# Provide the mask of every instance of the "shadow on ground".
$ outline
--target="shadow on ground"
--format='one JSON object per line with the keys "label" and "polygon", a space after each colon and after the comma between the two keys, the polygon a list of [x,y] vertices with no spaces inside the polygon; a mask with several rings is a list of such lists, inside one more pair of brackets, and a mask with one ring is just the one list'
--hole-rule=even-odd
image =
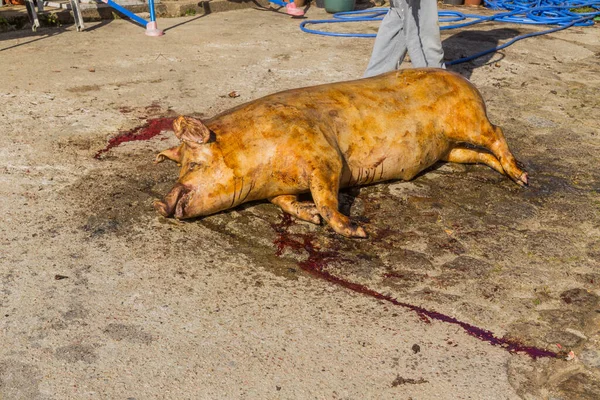
{"label": "shadow on ground", "polygon": [[[486,50],[494,48],[506,41],[519,35],[521,31],[511,28],[501,28],[484,31],[480,30],[471,30],[459,32],[447,38],[443,42],[443,46],[446,60],[454,60],[473,55]],[[491,53],[469,62],[450,67],[450,69],[460,73],[468,79],[470,79],[474,69],[499,61],[505,56],[499,53]]]}

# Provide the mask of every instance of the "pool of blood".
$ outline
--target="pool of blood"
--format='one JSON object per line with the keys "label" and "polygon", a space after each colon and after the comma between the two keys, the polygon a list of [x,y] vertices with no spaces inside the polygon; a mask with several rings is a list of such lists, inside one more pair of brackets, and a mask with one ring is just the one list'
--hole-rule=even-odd
{"label": "pool of blood", "polygon": [[431,310],[400,301],[390,296],[376,291],[364,285],[352,282],[331,273],[327,270],[327,266],[333,262],[346,261],[337,250],[322,250],[314,246],[314,236],[307,234],[291,234],[287,229],[294,223],[290,214],[283,214],[281,223],[271,224],[277,235],[274,241],[276,248],[276,255],[281,256],[286,248],[298,253],[304,251],[308,254],[308,258],[298,263],[299,267],[309,274],[352,291],[408,309],[416,313],[421,320],[427,323],[435,320],[459,326],[468,334],[478,339],[503,348],[512,353],[524,353],[535,359],[545,357],[558,358],[559,354],[551,351],[523,344],[517,340],[512,338],[497,337],[493,332],[467,323],[450,316]]}
{"label": "pool of blood", "polygon": [[158,135],[163,131],[172,130],[172,126],[175,118],[169,117],[165,118],[158,118],[148,119],[146,123],[130,130],[121,132],[116,136],[110,139],[106,147],[98,151],[94,156],[95,159],[101,159],[102,155],[106,153],[113,148],[118,146],[126,142],[148,140]]}

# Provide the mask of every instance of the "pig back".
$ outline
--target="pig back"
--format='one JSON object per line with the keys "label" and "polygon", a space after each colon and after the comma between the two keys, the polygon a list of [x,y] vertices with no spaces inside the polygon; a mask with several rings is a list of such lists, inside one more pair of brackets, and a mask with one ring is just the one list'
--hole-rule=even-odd
{"label": "pig back", "polygon": [[343,163],[342,185],[375,182],[388,179],[410,179],[419,172],[438,161],[454,142],[459,141],[465,130],[478,130],[482,119],[487,122],[483,101],[475,88],[460,75],[439,69],[423,68],[396,71],[370,78],[290,90],[274,94],[243,105],[217,116],[206,122],[210,129],[214,130],[225,158],[244,174],[258,166],[270,165],[273,170],[289,168],[289,164],[310,160],[325,161],[326,157],[341,156]]}

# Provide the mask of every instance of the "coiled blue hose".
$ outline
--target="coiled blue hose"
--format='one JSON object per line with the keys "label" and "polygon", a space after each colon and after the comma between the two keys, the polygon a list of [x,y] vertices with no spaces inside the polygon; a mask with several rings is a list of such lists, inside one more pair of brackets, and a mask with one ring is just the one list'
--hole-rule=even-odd
{"label": "coiled blue hose", "polygon": [[[494,21],[510,23],[537,25],[556,25],[556,27],[548,30],[520,35],[501,45],[470,56],[448,62],[446,65],[454,65],[470,61],[490,53],[503,49],[520,40],[534,36],[538,36],[566,29],[572,26],[589,26],[594,24],[593,18],[600,17],[600,1],[580,0],[484,0],[485,6],[493,10],[509,10],[489,16],[485,16],[474,14],[467,14],[455,11],[439,11],[439,23],[450,23],[468,20],[467,22],[439,26],[441,30],[446,30],[466,27],[484,22]],[[353,22],[380,21],[387,12],[389,8],[376,8],[362,11],[339,12],[333,15],[334,19],[318,20],[305,20],[300,25],[300,29],[307,33],[329,36],[344,37],[375,38],[377,34],[328,32],[307,28],[306,25],[310,25]],[[596,10],[592,12],[576,13],[571,10],[584,7],[588,7]]]}

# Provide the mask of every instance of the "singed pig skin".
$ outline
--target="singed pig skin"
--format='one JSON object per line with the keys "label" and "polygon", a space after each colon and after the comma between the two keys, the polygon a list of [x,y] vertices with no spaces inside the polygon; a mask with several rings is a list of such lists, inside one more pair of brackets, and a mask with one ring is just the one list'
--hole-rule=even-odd
{"label": "singed pig skin", "polygon": [[[253,200],[267,199],[298,218],[316,223],[323,217],[337,233],[351,237],[365,237],[367,233],[338,211],[338,192],[340,188],[396,179],[408,180],[440,160],[462,163],[483,163],[523,185],[527,184],[527,174],[518,167],[500,129],[489,122],[481,95],[467,80],[457,74],[440,69],[425,68],[396,71],[370,78],[290,90],[270,95],[242,105],[204,121],[181,116],[174,123],[174,131],[182,143],[157,155],[157,162],[169,159],[181,165],[178,182],[164,200],[155,202],[156,209],[163,215],[182,219],[207,215]],[[310,192],[315,203],[297,202],[297,194]]]}

